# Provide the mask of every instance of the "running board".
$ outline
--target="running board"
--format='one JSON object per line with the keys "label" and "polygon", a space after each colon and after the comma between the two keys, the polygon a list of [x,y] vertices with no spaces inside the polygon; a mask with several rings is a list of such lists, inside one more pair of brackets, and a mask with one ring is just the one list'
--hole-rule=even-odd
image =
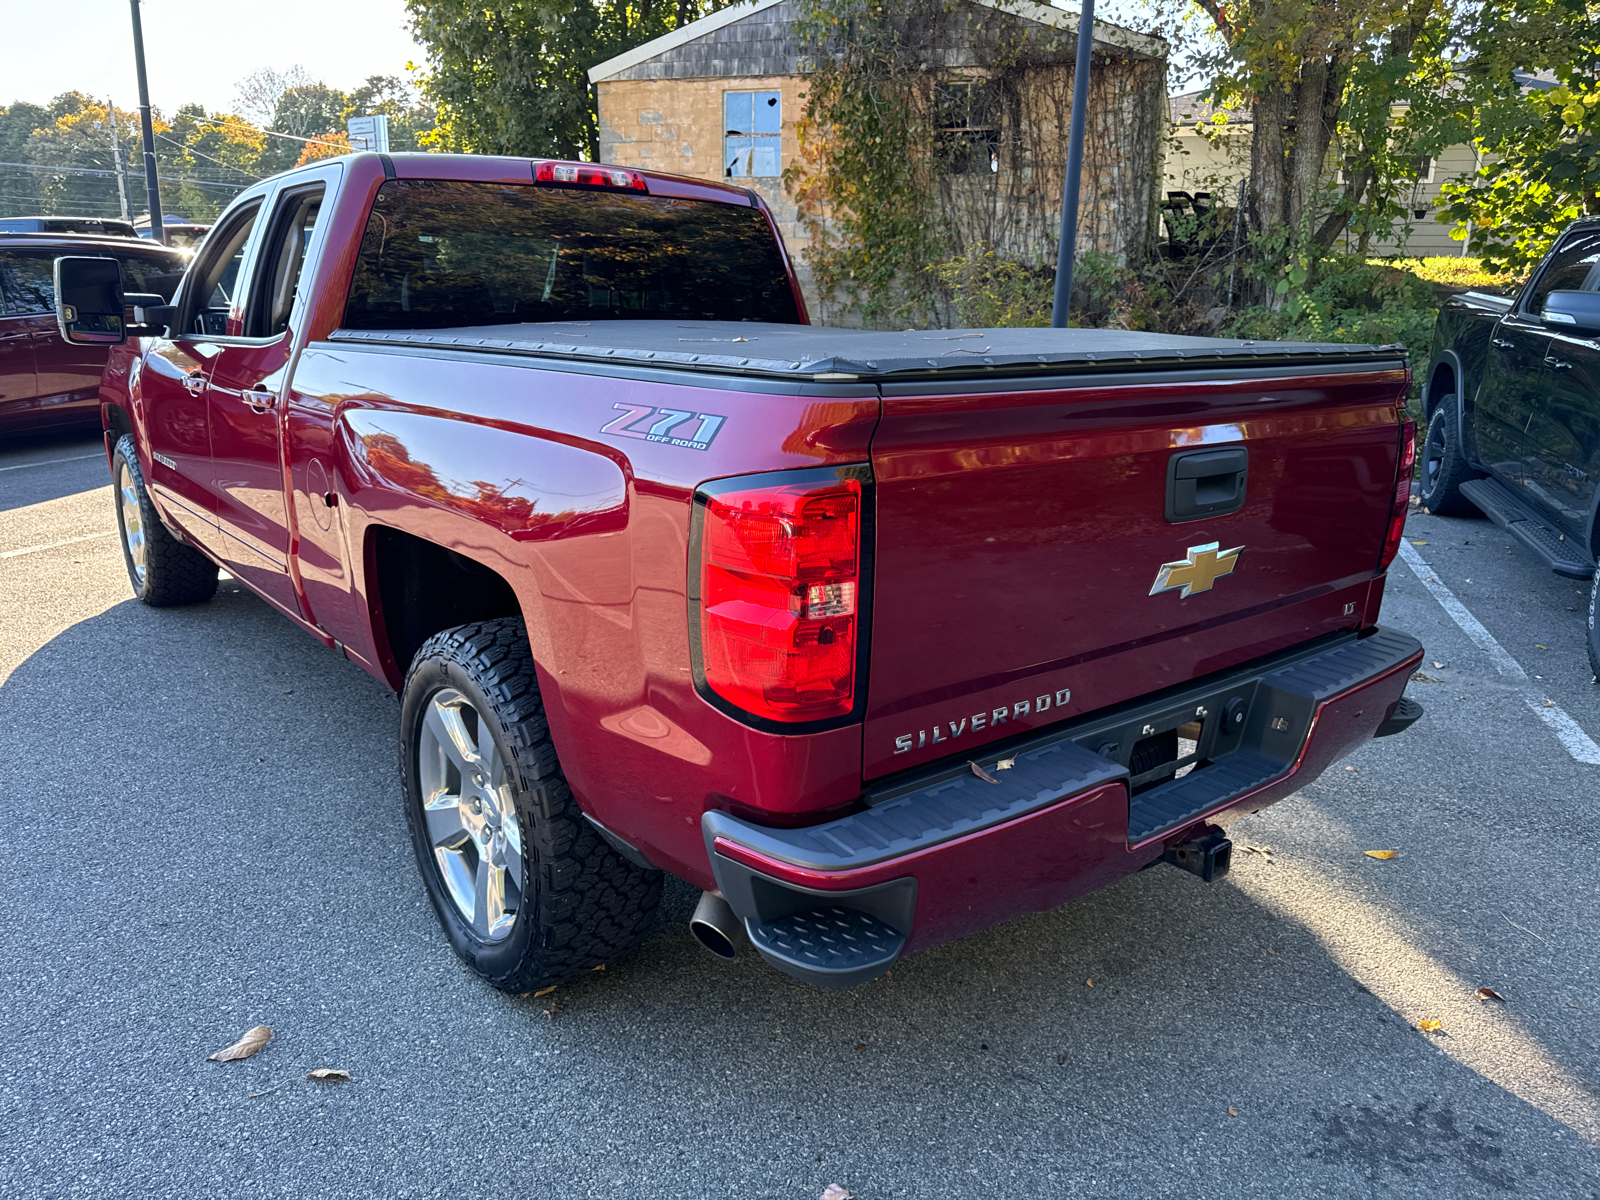
{"label": "running board", "polygon": [[1480,479],[1461,483],[1459,490],[1492,521],[1526,546],[1555,573],[1566,577],[1588,580],[1594,576],[1595,564],[1579,543],[1563,535],[1544,521],[1534,508],[1498,480]]}

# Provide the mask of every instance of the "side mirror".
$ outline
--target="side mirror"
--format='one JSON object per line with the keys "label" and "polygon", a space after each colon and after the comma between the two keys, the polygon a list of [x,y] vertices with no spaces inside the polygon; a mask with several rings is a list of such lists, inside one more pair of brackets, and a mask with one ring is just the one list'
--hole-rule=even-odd
{"label": "side mirror", "polygon": [[126,335],[120,265],[116,259],[95,257],[62,257],[54,260],[57,325],[64,340],[78,345],[115,345],[125,343]]}
{"label": "side mirror", "polygon": [[1542,316],[1545,324],[1576,332],[1593,333],[1600,332],[1600,292],[1576,291],[1552,291],[1546,295]]}

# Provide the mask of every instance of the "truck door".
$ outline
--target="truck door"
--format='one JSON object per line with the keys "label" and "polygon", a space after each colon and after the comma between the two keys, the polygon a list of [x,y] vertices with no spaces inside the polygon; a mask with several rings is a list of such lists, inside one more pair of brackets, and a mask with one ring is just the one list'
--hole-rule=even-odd
{"label": "truck door", "polygon": [[215,520],[211,476],[210,418],[207,405],[210,369],[226,338],[236,285],[254,245],[259,202],[233,211],[216,227],[186,279],[179,300],[182,325],[171,337],[147,339],[136,379],[131,381],[147,442],[146,480],[170,520],[215,556],[224,558],[225,543]]}
{"label": "truck door", "polygon": [[1526,431],[1541,380],[1549,334],[1541,322],[1513,309],[1491,331],[1483,384],[1477,397],[1475,431],[1482,460],[1494,473],[1515,486],[1525,483]]}
{"label": "truck door", "polygon": [[295,349],[292,319],[304,267],[327,188],[327,180],[300,177],[281,188],[273,200],[250,275],[241,284],[244,301],[239,336],[228,338],[212,360],[207,397],[212,461],[212,494],[217,522],[225,537],[225,562],[229,569],[291,614],[304,615],[290,567],[291,539],[282,451],[283,399]]}
{"label": "truck door", "polygon": [[[1596,475],[1600,473],[1600,336],[1551,323],[1540,383],[1526,437],[1527,486],[1572,536],[1585,537],[1596,494]],[[1528,308],[1542,320],[1544,298],[1554,290],[1600,291],[1600,229],[1571,234],[1532,291]]]}

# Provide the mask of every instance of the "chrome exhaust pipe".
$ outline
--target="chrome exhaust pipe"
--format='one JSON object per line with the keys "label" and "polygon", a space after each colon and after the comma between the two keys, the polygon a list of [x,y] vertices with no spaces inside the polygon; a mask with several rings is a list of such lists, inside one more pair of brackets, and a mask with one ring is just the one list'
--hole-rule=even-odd
{"label": "chrome exhaust pipe", "polygon": [[731,960],[736,957],[743,932],[742,925],[724,897],[718,893],[709,891],[703,893],[691,918],[690,929],[695,938],[710,952],[722,959]]}

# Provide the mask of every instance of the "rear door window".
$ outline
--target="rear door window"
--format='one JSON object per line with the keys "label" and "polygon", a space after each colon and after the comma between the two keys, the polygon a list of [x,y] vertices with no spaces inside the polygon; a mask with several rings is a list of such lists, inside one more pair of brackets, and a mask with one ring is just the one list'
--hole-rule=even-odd
{"label": "rear door window", "polygon": [[273,337],[287,330],[309,248],[325,192],[325,185],[320,184],[288,192],[279,199],[275,218],[257,270],[255,287],[245,319],[245,333],[252,337]]}
{"label": "rear door window", "polygon": [[755,207],[586,189],[441,181],[386,182],[378,194],[362,242],[343,324],[350,329],[436,328],[531,322],[636,319],[685,319],[798,323],[799,316],[778,244],[764,214]]}
{"label": "rear door window", "polygon": [[0,256],[0,310],[10,315],[52,313],[55,307],[54,260],[59,256],[111,257],[119,261],[124,293],[160,294],[164,300],[170,301],[182,276],[182,262],[168,256],[128,255],[97,250],[69,250],[31,251]]}

